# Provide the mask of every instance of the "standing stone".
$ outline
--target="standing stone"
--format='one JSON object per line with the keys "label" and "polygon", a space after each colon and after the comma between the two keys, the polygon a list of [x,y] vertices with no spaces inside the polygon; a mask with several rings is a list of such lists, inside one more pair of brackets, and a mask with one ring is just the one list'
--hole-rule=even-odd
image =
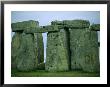
{"label": "standing stone", "polygon": [[65,71],[69,70],[69,63],[68,56],[69,58],[68,54],[67,45],[67,39],[66,32],[63,28],[62,30],[59,31],[61,32],[49,32],[47,35],[47,52],[46,57],[47,55],[46,59],[46,63],[45,68],[47,71]]}
{"label": "standing stone", "polygon": [[38,63],[39,64],[44,62],[44,49],[43,40],[42,33],[37,33],[34,35],[35,41],[37,52],[36,51],[37,55],[37,57],[38,61],[37,59]]}
{"label": "standing stone", "polygon": [[36,57],[35,51],[34,42],[33,44],[34,40],[33,34],[27,34],[23,33],[22,35],[22,39],[20,49],[19,48],[17,63],[18,61],[17,65],[17,69],[22,70],[20,71],[25,71],[32,70],[36,68],[35,63],[36,65],[36,59],[35,55]]}
{"label": "standing stone", "polygon": [[21,45],[21,41],[22,33],[20,32],[15,32],[15,34],[13,36],[11,44],[11,65],[12,69],[15,68],[17,68],[17,59],[19,59],[18,56],[18,52]]}
{"label": "standing stone", "polygon": [[42,34],[28,33],[29,34],[22,32],[26,29],[30,29],[35,28],[38,26],[38,22],[30,20],[30,21],[19,22],[17,23],[12,23],[12,31],[17,32],[12,39],[12,60],[11,58],[12,62],[12,69],[15,66],[18,70],[25,71],[33,70],[34,69],[38,67],[38,63],[44,62],[43,61],[43,45]]}
{"label": "standing stone", "polygon": [[92,31],[88,28],[77,29],[73,28],[74,29],[69,29],[70,33],[70,42],[71,58],[71,69],[74,70],[80,69],[84,71],[91,72],[99,72],[100,68],[99,63],[99,56],[98,41],[98,36],[96,31]]}

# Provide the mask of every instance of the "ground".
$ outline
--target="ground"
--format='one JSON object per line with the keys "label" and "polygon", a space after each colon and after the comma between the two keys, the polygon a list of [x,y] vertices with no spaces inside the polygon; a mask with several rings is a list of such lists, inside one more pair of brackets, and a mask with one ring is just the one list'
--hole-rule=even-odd
{"label": "ground", "polygon": [[79,71],[73,71],[59,72],[48,72],[44,70],[38,70],[30,71],[26,71],[22,72],[24,71],[20,72],[22,71],[12,70],[11,76],[14,77],[98,77],[101,75],[98,73],[90,73],[77,70]]}

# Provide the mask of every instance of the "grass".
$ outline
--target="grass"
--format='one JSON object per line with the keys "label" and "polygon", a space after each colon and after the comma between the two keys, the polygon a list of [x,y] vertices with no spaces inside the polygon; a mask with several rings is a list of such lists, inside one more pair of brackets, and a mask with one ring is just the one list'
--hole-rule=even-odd
{"label": "grass", "polygon": [[44,70],[40,70],[28,71],[24,71],[12,70],[11,76],[14,77],[98,77],[101,75],[98,73],[91,73],[80,71],[72,71],[58,72],[48,72]]}

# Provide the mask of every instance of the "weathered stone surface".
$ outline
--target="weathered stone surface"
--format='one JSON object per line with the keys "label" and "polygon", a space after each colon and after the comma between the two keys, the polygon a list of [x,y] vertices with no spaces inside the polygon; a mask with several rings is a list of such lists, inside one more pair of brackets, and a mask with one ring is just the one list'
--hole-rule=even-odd
{"label": "weathered stone surface", "polygon": [[17,68],[18,70],[27,71],[35,69],[36,68],[35,64],[36,65],[35,49],[34,44],[33,42],[34,38],[32,34],[22,34],[22,39],[20,48],[18,53],[17,64]]}
{"label": "weathered stone surface", "polygon": [[12,69],[15,68],[17,68],[19,70],[26,71],[34,69],[36,67],[35,64],[36,64],[35,57],[35,53],[33,39],[33,35],[30,34],[26,35],[23,33],[16,32],[12,39],[12,46],[11,44],[12,48],[11,55],[12,60],[11,58]]}
{"label": "weathered stone surface", "polygon": [[[38,67],[38,64],[42,63],[44,60],[44,53],[43,40],[42,33],[33,33],[27,34],[23,32],[19,31],[17,31],[12,39],[12,60],[11,58],[12,64],[12,68],[17,68],[19,70],[23,71],[27,71],[32,70]],[[36,26],[34,26],[33,22],[28,21],[26,22],[27,23],[23,22],[24,25],[22,25],[22,23],[15,23],[18,24],[20,27],[20,24],[25,28],[26,26],[29,27],[38,27]],[[31,26],[26,25],[29,24]],[[36,25],[36,23],[34,24]]]}
{"label": "weathered stone surface", "polygon": [[64,25],[63,21],[59,21],[55,20],[57,21],[53,21],[52,20],[51,25]]}
{"label": "weathered stone surface", "polygon": [[43,40],[42,33],[36,33],[34,37],[35,39],[35,44],[37,51],[36,52],[37,54],[38,64],[41,63],[45,62],[44,61],[44,49]]}
{"label": "weathered stone surface", "polygon": [[12,39],[11,46],[11,65],[12,69],[15,68],[17,68],[17,62],[18,64],[17,59],[19,59],[18,56],[18,52],[20,48],[21,44],[21,41],[22,33],[16,32],[13,37]]}
{"label": "weathered stone surface", "polygon": [[70,29],[70,42],[71,58],[71,69],[74,70],[81,69],[88,72],[99,72],[100,68],[99,61],[99,56],[98,41],[98,37],[97,32],[93,31],[91,31],[88,29],[83,30],[85,29]]}
{"label": "weathered stone surface", "polygon": [[[11,54],[12,60],[12,68],[16,68],[19,70],[24,71],[28,71],[34,69],[45,69],[48,71],[67,71],[71,69],[74,70],[80,69],[87,72],[99,72],[100,70],[99,58],[98,37],[97,32],[100,28],[100,25],[97,25],[95,24],[90,27],[90,25],[89,21],[85,20],[73,20],[55,21],[51,22],[51,24],[52,25],[39,27],[37,22],[35,21],[30,20],[30,21],[21,22],[12,24],[12,31],[14,31],[16,32],[13,38],[12,39],[12,56]],[[47,64],[43,63],[44,59],[44,53],[43,40],[42,33],[45,33],[43,32],[48,32],[47,39],[47,44],[46,63]]]}
{"label": "weathered stone surface", "polygon": [[47,71],[65,71],[69,70],[69,62],[68,57],[67,42],[66,34],[65,30],[62,30],[59,32],[48,33],[47,38],[47,52],[46,57],[47,55],[46,59],[46,63],[45,68]]}
{"label": "weathered stone surface", "polygon": [[94,24],[90,26],[90,29],[96,31],[100,31],[100,24]]}
{"label": "weathered stone surface", "polygon": [[45,70],[45,63],[43,62],[39,64],[38,65],[36,69],[39,70]]}
{"label": "weathered stone surface", "polygon": [[75,29],[73,28],[77,29],[78,27],[78,29],[89,28],[90,24],[91,23],[87,20],[64,20],[63,22],[64,26],[70,28]]}
{"label": "weathered stone surface", "polygon": [[20,31],[22,31],[28,28],[30,29],[35,28],[37,28],[35,27],[39,25],[38,21],[30,20],[28,21],[19,22],[15,23],[12,23],[11,26],[13,32]]}
{"label": "weathered stone surface", "polygon": [[54,21],[50,22],[53,24],[51,25],[57,25],[62,28],[66,27],[74,29],[74,28],[76,29],[79,28],[79,29],[83,28],[81,29],[85,28],[89,28],[90,24],[91,23],[87,20],[66,20],[62,21]]}
{"label": "weathered stone surface", "polygon": [[43,33],[48,32],[59,31],[58,26],[54,26],[52,25],[50,26],[45,26],[34,28],[30,29],[30,28],[25,29],[24,32],[25,33]]}
{"label": "weathered stone surface", "polygon": [[34,34],[36,35],[31,34],[19,33],[15,33],[15,34],[12,40],[12,54],[11,52],[12,56],[11,55],[12,59],[12,68],[17,68],[18,70],[25,71],[34,70],[32,69],[38,68],[38,64],[43,62],[44,60],[44,55],[43,57],[44,53],[43,42],[42,34]]}

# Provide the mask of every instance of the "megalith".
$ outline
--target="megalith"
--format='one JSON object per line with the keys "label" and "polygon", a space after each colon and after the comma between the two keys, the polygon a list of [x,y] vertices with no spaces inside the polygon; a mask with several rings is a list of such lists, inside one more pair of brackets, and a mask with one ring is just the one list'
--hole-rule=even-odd
{"label": "megalith", "polygon": [[15,23],[12,23],[12,31],[15,32],[14,36],[13,36],[11,45],[12,51],[11,49],[11,54],[12,68],[17,68],[18,70],[25,71],[36,69],[38,69],[39,65],[44,62],[44,50],[42,33],[47,32],[47,42],[46,55],[45,70],[48,71],[59,71],[78,70],[82,70],[86,72],[100,72],[99,51],[98,35],[97,31],[100,31],[100,26],[99,24],[95,24],[91,25],[90,24],[88,20],[71,20],[57,21],[53,21],[52,20],[51,25],[43,26],[39,26],[39,23],[36,21],[30,20],[28,21],[19,22]]}
{"label": "megalith", "polygon": [[12,69],[15,68],[17,68],[17,63],[16,59],[18,59],[18,52],[21,45],[21,42],[22,32],[15,32],[15,34],[13,36],[11,44],[11,65]]}
{"label": "megalith", "polygon": [[[46,60],[45,69],[48,71],[68,71],[69,69],[69,61],[68,56],[69,58],[68,51],[67,36],[67,34],[65,30],[66,29],[60,29],[59,31],[49,32],[48,31],[47,38],[47,47],[46,52],[47,50],[46,56]],[[57,25],[56,23],[58,22],[55,22],[53,23],[52,21],[52,25],[57,26]]]}
{"label": "megalith", "polygon": [[39,26],[39,23],[36,21],[31,20],[27,21],[20,22],[14,23],[12,23],[12,31],[15,32],[15,35],[13,36],[11,45],[12,47],[11,53],[12,69],[15,68],[19,69],[17,70],[26,71],[32,70],[38,67],[37,66],[37,65],[42,62],[43,62],[43,58],[44,60],[43,55],[44,55],[43,50],[44,49],[43,46],[43,38],[41,32],[40,34],[34,33],[28,33],[28,34],[23,31],[26,29],[31,29],[35,28]]}
{"label": "megalith", "polygon": [[[71,28],[69,28],[70,36],[70,43],[71,59],[71,69],[74,70],[82,70],[88,72],[99,72],[100,68],[99,60],[99,56],[98,41],[98,36],[96,31],[93,31],[93,27],[92,29],[90,29],[90,25],[89,21],[85,20],[74,20],[72,21],[65,21],[65,24],[68,23],[66,24],[71,26]],[[70,23],[71,22],[71,25]]]}

